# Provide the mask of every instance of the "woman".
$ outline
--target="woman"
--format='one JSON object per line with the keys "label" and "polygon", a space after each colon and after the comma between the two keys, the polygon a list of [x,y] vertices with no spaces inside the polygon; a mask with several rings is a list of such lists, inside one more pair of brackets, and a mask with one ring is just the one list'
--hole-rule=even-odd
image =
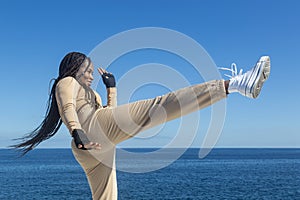
{"label": "woman", "polygon": [[[233,75],[230,80],[215,80],[181,89],[171,93],[151,99],[139,101],[120,106],[117,106],[116,99],[116,83],[113,75],[100,68],[97,69],[102,76],[103,81],[107,89],[107,106],[103,106],[99,94],[90,88],[93,78],[94,66],[90,59],[86,55],[76,52],[71,52],[66,55],[61,62],[59,68],[59,74],[52,87],[48,102],[48,107],[46,116],[41,125],[28,135],[23,138],[23,142],[14,146],[14,147],[23,149],[24,154],[30,151],[41,142],[53,136],[58,130],[63,122],[66,125],[72,137],[72,151],[76,159],[85,171],[92,193],[93,199],[117,199],[117,186],[115,164],[115,148],[117,144],[132,137],[138,133],[154,126],[206,107],[224,98],[229,94],[234,92],[238,92],[247,97],[255,98],[259,95],[262,85],[269,76],[270,70],[270,58],[266,56],[261,57],[254,67],[249,71],[243,74],[237,74],[236,69],[231,69]],[[162,111],[165,115],[161,115]]]}

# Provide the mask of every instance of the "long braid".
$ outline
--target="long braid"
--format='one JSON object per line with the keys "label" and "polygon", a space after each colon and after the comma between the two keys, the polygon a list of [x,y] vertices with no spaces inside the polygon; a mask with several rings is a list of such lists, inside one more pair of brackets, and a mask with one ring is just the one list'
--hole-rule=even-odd
{"label": "long braid", "polygon": [[24,153],[21,155],[24,155],[34,148],[43,141],[48,139],[55,135],[59,129],[62,124],[62,121],[60,117],[56,99],[55,95],[55,91],[57,83],[63,78],[70,76],[76,79],[76,75],[80,67],[84,61],[87,57],[83,54],[78,52],[71,52],[66,55],[61,62],[59,68],[59,75],[52,86],[49,96],[47,105],[46,116],[40,125],[34,130],[23,137],[16,139],[22,141],[21,143],[10,146],[14,148],[20,149]]}

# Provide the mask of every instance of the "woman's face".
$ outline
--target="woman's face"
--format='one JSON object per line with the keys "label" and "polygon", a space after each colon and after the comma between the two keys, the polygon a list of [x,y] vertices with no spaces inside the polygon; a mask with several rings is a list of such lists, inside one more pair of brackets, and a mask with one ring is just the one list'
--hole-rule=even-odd
{"label": "woman's face", "polygon": [[85,59],[85,60],[79,69],[76,76],[77,81],[78,81],[83,85],[90,87],[92,82],[94,78],[93,77],[94,68],[93,63],[89,60],[91,59]]}

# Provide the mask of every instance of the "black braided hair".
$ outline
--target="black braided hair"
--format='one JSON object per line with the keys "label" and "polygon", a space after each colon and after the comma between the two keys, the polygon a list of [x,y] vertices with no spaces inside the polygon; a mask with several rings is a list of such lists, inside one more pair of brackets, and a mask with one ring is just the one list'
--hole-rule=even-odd
{"label": "black braided hair", "polygon": [[59,67],[59,75],[57,79],[56,78],[52,87],[49,96],[47,105],[46,116],[39,126],[31,132],[25,135],[24,137],[15,140],[20,140],[23,142],[10,146],[17,149],[21,149],[23,155],[24,155],[34,148],[43,141],[48,139],[55,135],[58,130],[62,124],[61,118],[59,114],[55,93],[56,86],[59,80],[66,77],[70,76],[76,79],[76,75],[80,67],[84,61],[88,57],[82,53],[76,52],[71,52],[66,55],[62,60]]}

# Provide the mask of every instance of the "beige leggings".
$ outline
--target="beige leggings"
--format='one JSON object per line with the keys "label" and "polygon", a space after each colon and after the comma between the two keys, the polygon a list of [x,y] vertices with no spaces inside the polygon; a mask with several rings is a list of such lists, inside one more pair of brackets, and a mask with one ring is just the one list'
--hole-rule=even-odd
{"label": "beige leggings", "polygon": [[212,104],[226,97],[226,93],[223,80],[217,80],[184,88],[152,99],[143,100],[111,108],[105,108],[97,110],[90,122],[89,127],[85,127],[87,134],[91,141],[99,142],[102,146],[102,150],[92,150],[86,151],[77,149],[72,141],[72,148],[74,155],[83,168],[87,176],[94,200],[113,200],[117,199],[117,185],[115,163],[115,146],[119,143],[132,137],[142,131],[195,111],[199,110]]}

